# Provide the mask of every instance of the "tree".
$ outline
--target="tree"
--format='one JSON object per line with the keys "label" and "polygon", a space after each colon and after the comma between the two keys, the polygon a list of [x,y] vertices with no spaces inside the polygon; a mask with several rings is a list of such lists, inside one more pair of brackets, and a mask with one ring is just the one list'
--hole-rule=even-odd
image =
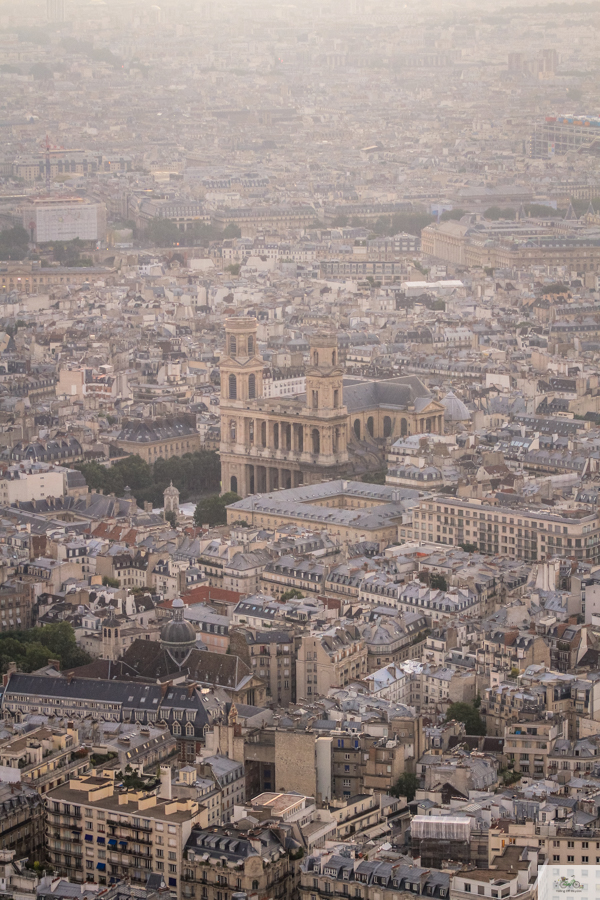
{"label": "tree", "polygon": [[52,72],[43,62],[39,62],[33,64],[30,69],[30,73],[35,80],[48,80],[52,78]]}
{"label": "tree", "polygon": [[448,584],[446,579],[443,575],[436,573],[432,573],[430,577],[430,588],[439,590],[446,591],[448,590]]}
{"label": "tree", "polygon": [[465,723],[467,735],[486,735],[486,730],[485,723],[481,718],[477,708],[472,704],[465,702],[456,702],[449,705],[446,715],[445,721],[449,722],[453,720]]}
{"label": "tree", "polygon": [[477,549],[477,545],[473,543],[468,542],[464,542],[459,545],[465,552],[471,553],[476,551]]}
{"label": "tree", "polygon": [[227,267],[226,271],[230,272],[233,276],[238,276],[240,272],[241,266],[240,264],[232,264]]}
{"label": "tree", "polygon": [[291,588],[283,593],[280,598],[282,602],[292,599],[303,599],[305,595],[303,592],[295,588]]}
{"label": "tree", "polygon": [[176,528],[177,522],[177,516],[174,510],[170,510],[165,513],[164,517],[166,522],[170,524],[172,528]]}
{"label": "tree", "polygon": [[21,226],[0,230],[0,258],[4,260],[22,260],[27,254],[28,250],[29,236],[26,230]]}
{"label": "tree", "polygon": [[463,216],[468,214],[466,210],[458,208],[450,210],[444,210],[440,217],[441,221],[456,220],[460,220]]}
{"label": "tree", "polygon": [[114,588],[120,588],[120,581],[121,580],[104,575],[102,581],[103,586],[106,586]]}
{"label": "tree", "polygon": [[496,220],[505,219],[514,220],[516,217],[516,211],[512,208],[502,208],[498,206],[490,206],[484,213],[484,218],[491,220]]}
{"label": "tree", "polygon": [[10,662],[14,661],[20,671],[30,672],[45,666],[49,659],[58,659],[62,668],[71,668],[89,663],[92,658],[77,646],[73,629],[69,623],[61,622],[56,624],[20,631],[3,632],[0,636],[0,671],[5,672]]}
{"label": "tree", "polygon": [[207,524],[211,526],[215,525],[226,524],[227,520],[227,514],[226,507],[231,504],[241,499],[235,492],[228,492],[222,495],[214,494],[202,500],[197,504],[194,516],[194,520],[197,525],[202,525]]}
{"label": "tree", "polygon": [[409,803],[414,799],[416,792],[420,785],[416,775],[411,773],[405,772],[398,779],[396,783],[390,790],[390,794],[395,797],[405,796]]}

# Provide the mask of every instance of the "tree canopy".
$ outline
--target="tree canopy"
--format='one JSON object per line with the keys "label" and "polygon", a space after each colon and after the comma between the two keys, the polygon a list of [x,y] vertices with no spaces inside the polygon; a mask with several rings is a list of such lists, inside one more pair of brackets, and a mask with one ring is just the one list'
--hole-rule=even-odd
{"label": "tree canopy", "polygon": [[405,772],[398,779],[396,783],[390,790],[390,794],[396,798],[402,796],[406,797],[409,803],[415,798],[416,791],[419,787],[419,781],[416,775],[411,773]]}
{"label": "tree canopy", "polygon": [[83,474],[90,488],[106,493],[114,493],[118,496],[123,496],[125,487],[129,486],[138,503],[150,502],[155,506],[161,506],[163,502],[163,491],[172,483],[180,491],[180,498],[183,503],[190,498],[212,490],[218,490],[220,483],[220,461],[218,455],[213,451],[200,450],[180,457],[174,456],[167,459],[158,458],[153,464],[148,464],[137,455],[133,455],[117,462],[110,468],[103,466],[96,462],[84,463],[76,466]]}
{"label": "tree canopy", "polygon": [[0,231],[0,259],[5,260],[21,260],[27,255],[28,251],[29,237],[26,229],[21,226],[17,226]]}
{"label": "tree canopy", "polygon": [[465,702],[456,702],[451,704],[448,708],[445,721],[448,722],[453,720],[463,722],[465,725],[467,735],[486,735],[486,727],[475,705]]}
{"label": "tree canopy", "polygon": [[194,518],[195,523],[200,526],[206,524],[213,526],[227,523],[227,516],[226,507],[231,504],[241,499],[235,492],[228,492],[222,495],[215,494],[200,501],[196,507]]}
{"label": "tree canopy", "polygon": [[148,224],[145,233],[146,237],[157,246],[167,247],[174,246],[207,246],[212,241],[234,238],[241,236],[241,231],[238,226],[230,224],[222,231],[212,225],[201,222],[195,222],[185,231],[180,230],[177,224],[172,219],[155,219]]}
{"label": "tree canopy", "polygon": [[76,644],[74,631],[71,625],[65,621],[60,623],[47,625],[40,628],[34,628],[22,631],[7,631],[0,634],[0,672],[5,674],[11,661],[15,662],[20,671],[30,672],[47,665],[49,659],[58,659],[62,669],[85,665],[91,661],[91,657]]}

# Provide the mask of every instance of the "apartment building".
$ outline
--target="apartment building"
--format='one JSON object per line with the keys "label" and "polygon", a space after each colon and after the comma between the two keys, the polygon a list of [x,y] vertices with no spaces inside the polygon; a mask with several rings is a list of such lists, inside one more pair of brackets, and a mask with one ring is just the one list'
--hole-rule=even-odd
{"label": "apartment building", "polygon": [[367,671],[367,651],[357,626],[332,627],[323,632],[310,634],[302,636],[297,652],[296,667],[296,689],[298,698],[308,698],[326,694],[332,686],[344,687],[353,680],[359,680]]}
{"label": "apartment building", "polygon": [[470,900],[474,894],[490,900],[517,898],[521,900],[534,900],[537,896],[538,868],[539,853],[534,849],[510,845],[505,848],[501,856],[494,856],[492,865],[488,868],[478,868],[471,871],[457,873],[451,876],[450,900]]}
{"label": "apartment building", "polygon": [[413,529],[415,536],[453,546],[459,546],[464,543],[475,544],[482,553],[506,556],[511,559],[523,559],[532,562],[563,555],[595,563],[600,560],[600,515],[587,509],[577,508],[552,512],[541,509],[529,509],[495,505],[476,499],[438,497],[421,499],[418,509],[413,510]]}
{"label": "apartment building", "polygon": [[26,784],[0,782],[0,850],[13,850],[17,859],[25,857],[32,859],[40,859],[44,858],[45,842],[45,830],[44,826],[45,812],[42,798],[36,789]]}
{"label": "apartment building", "polygon": [[499,676],[503,673],[509,673],[514,670],[524,671],[530,664],[539,664],[550,668],[550,648],[542,636],[526,632],[520,632],[517,628],[505,631],[496,631],[485,637],[476,651],[476,670],[478,675],[489,676],[493,673]]}
{"label": "apartment building", "polygon": [[426,616],[417,612],[405,614],[401,619],[388,615],[378,615],[377,609],[373,611],[372,620],[366,625],[361,627],[361,633],[367,649],[367,671],[371,673],[375,672],[383,666],[394,664],[410,659],[421,658],[429,628]]}
{"label": "apartment building", "polygon": [[51,729],[45,726],[28,732],[10,737],[0,742],[0,766],[8,767],[19,770],[21,782],[36,788],[42,794],[53,789],[71,778],[82,775],[87,771],[89,764],[86,751],[77,755],[79,744],[78,733],[71,728],[65,729]]}
{"label": "apartment building", "polygon": [[57,872],[76,882],[96,882],[103,886],[125,878],[136,884],[145,884],[151,872],[162,875],[170,891],[178,898],[182,898],[183,868],[183,850],[194,825],[207,826],[207,810],[193,799],[170,799],[170,780],[164,791],[169,797],[158,796],[156,792],[129,790],[115,785],[115,772],[108,773],[78,777],[46,794],[45,799],[47,815],[46,834],[49,860]]}
{"label": "apartment building", "polygon": [[331,850],[316,856],[311,855],[302,861],[299,890],[300,900],[329,900],[332,896],[351,897],[357,900],[396,900],[399,893],[408,892],[413,895],[444,900],[449,897],[450,877],[446,872],[436,872],[398,860],[355,858],[352,853],[342,856]]}
{"label": "apartment building", "polygon": [[242,659],[267,683],[267,695],[276,700],[278,705],[286,707],[296,699],[296,679],[295,638],[292,632],[273,628],[264,630],[255,630],[239,626],[231,632],[230,650]]}
{"label": "apartment building", "polygon": [[552,752],[557,742],[561,744],[570,742],[560,740],[566,737],[567,731],[567,722],[561,717],[555,717],[551,719],[532,722],[520,722],[508,725],[505,729],[505,738],[504,749],[509,763],[515,772],[541,779],[549,775],[552,768],[556,772],[558,765],[558,760],[553,760],[554,766],[550,765]]}
{"label": "apartment building", "polygon": [[32,584],[10,580],[0,586],[0,631],[27,630],[33,626],[33,609],[35,598]]}
{"label": "apartment building", "polygon": [[185,859],[183,897],[204,900],[220,900],[240,892],[249,895],[276,897],[280,900],[290,900],[295,880],[289,854],[273,829],[265,827],[260,829],[259,837],[255,832],[236,831],[235,836],[222,828],[212,828],[208,831],[201,828],[193,828],[185,847]]}
{"label": "apartment building", "polygon": [[201,772],[205,777],[210,777],[220,787],[222,799],[221,803],[222,819],[225,824],[231,821],[235,805],[241,805],[245,799],[245,778],[244,765],[223,755],[208,756],[202,761]]}

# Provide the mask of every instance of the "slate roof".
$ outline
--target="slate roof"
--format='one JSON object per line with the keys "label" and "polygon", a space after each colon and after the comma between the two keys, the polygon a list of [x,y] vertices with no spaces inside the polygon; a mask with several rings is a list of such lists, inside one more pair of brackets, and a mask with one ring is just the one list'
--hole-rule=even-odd
{"label": "slate roof", "polygon": [[397,378],[383,381],[372,381],[344,383],[343,390],[343,400],[348,409],[349,413],[382,406],[405,409],[419,398],[429,400],[434,399],[430,392],[417,376],[402,376]]}

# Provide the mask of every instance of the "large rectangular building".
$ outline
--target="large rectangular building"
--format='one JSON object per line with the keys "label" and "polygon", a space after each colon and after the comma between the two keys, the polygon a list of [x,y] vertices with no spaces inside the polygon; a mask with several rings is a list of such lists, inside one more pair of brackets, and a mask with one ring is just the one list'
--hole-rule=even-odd
{"label": "large rectangular building", "polygon": [[476,545],[481,552],[506,556],[512,559],[524,559],[531,562],[563,556],[597,563],[600,557],[600,516],[585,509],[535,509],[496,505],[475,499],[464,499],[438,496],[422,499],[413,512],[413,538],[455,546],[466,544]]}
{"label": "large rectangular building", "polygon": [[23,226],[30,234],[35,243],[44,243],[54,241],[70,241],[78,238],[83,241],[94,241],[103,240],[106,235],[106,206],[102,203],[95,203],[76,198],[62,199],[44,198],[31,201],[23,207],[22,218]]}

